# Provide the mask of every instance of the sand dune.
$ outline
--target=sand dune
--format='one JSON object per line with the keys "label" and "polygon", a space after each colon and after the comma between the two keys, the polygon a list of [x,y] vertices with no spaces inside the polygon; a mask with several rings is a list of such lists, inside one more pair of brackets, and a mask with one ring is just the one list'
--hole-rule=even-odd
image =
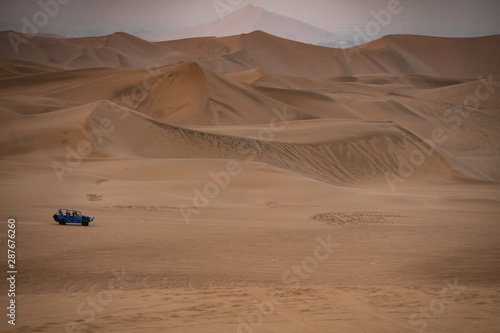
{"label": "sand dune", "polygon": [[[218,38],[212,37],[197,38],[151,43],[125,33],[117,33],[108,36],[89,38],[59,39],[36,36],[23,36],[11,31],[3,31],[0,36],[0,58],[22,60],[46,65],[73,68],[98,67],[141,67],[171,64],[181,61],[188,62],[197,62],[210,70],[226,73],[251,69],[258,67],[271,72],[295,76],[318,75],[342,76],[380,73],[403,74],[411,74],[415,73],[434,76],[467,77],[474,78],[480,75],[498,75],[500,71],[496,56],[500,52],[498,40],[499,36],[476,38],[443,38],[406,35],[387,36],[372,42],[345,50],[329,48],[296,42],[280,38],[258,31],[242,35]],[[18,45],[18,53],[12,45],[12,33],[27,41]]]}
{"label": "sand dune", "polygon": [[[259,31],[237,37],[232,37],[207,39],[199,38],[157,43],[161,45],[171,47],[180,51],[206,57],[214,57],[213,49],[217,49],[225,63],[224,72],[243,71],[242,65],[248,68],[261,67],[266,70],[287,75],[332,75],[336,76],[378,73],[407,74],[412,73],[458,77],[472,77],[498,73],[499,69],[494,54],[498,54],[498,36],[494,36],[474,39],[472,49],[470,39],[456,39],[427,37],[406,35],[402,36],[388,36],[372,42],[345,50],[334,49],[299,43],[271,36]],[[455,61],[454,53],[461,54],[460,58]],[[439,52],[427,52],[434,48]],[[205,61],[203,64],[210,68]]]}
{"label": "sand dune", "polygon": [[[438,128],[447,139],[440,143],[440,147],[466,165],[473,163],[470,168],[478,170],[478,175],[486,180],[500,179],[495,167],[495,156],[500,146],[497,129],[498,115],[494,108],[498,103],[498,95],[494,94],[476,109],[457,113],[456,109],[462,107],[467,96],[473,96],[481,81],[427,76],[413,74],[401,76],[392,74],[333,77],[293,77],[270,73],[257,69],[225,75],[213,72],[195,63],[181,63],[147,69],[93,69],[61,70],[9,77],[0,81],[1,92],[11,95],[22,88],[24,96],[3,97],[3,107],[11,112],[31,115],[70,108],[67,114],[73,114],[73,107],[80,104],[82,109],[91,108],[105,100],[128,109],[132,109],[162,123],[183,126],[239,126],[263,124],[261,130],[268,131],[271,123],[315,119],[336,119],[380,122],[393,122],[416,134],[420,144],[426,140],[432,140],[433,132]],[[471,160],[471,152],[480,153],[484,163],[479,166]],[[400,161],[394,161],[389,168],[394,173]],[[414,148],[407,147],[405,161]],[[64,123],[71,116],[61,116]],[[457,172],[462,175],[475,173],[468,172]],[[279,133],[271,131],[274,138]],[[104,108],[112,109],[112,103]],[[461,120],[455,117],[465,115]],[[454,110],[456,116],[449,115]],[[488,89],[495,89],[495,84]]]}
{"label": "sand dune", "polygon": [[[80,141],[89,143],[82,149],[86,158],[96,158],[122,156],[150,158],[213,158],[257,161],[288,170],[298,172],[306,176],[338,185],[380,183],[385,185],[387,172],[403,177],[400,164],[410,160],[412,155],[418,154],[423,160],[415,175],[437,176],[451,178],[455,175],[487,180],[494,180],[466,169],[450,156],[446,159],[430,145],[421,138],[402,127],[386,123],[359,121],[318,120],[305,122],[297,121],[285,125],[281,123],[279,131],[272,131],[269,126],[195,129],[179,127],[159,122],[133,111],[118,107],[114,104],[104,101],[60,111],[56,111],[33,116],[10,116],[3,120],[11,126],[4,128],[4,133],[10,133],[11,144],[0,153],[5,156],[33,154],[47,155],[63,161],[68,152],[66,147],[73,147],[73,152],[78,150]],[[107,125],[102,129],[103,118]],[[44,141],[37,140],[44,136]]]}
{"label": "sand dune", "polygon": [[[64,39],[34,36],[15,53],[8,40],[10,32],[0,33],[0,202],[2,211],[18,220],[19,257],[19,324],[24,331],[177,332],[261,331],[266,332],[377,332],[428,331],[496,332],[498,323],[499,261],[500,101],[499,36],[467,39],[448,39],[414,36],[388,36],[354,49],[338,50],[293,42],[260,32],[222,38],[208,37],[152,43],[121,33],[95,38]],[[77,208],[96,218],[90,227],[59,225],[50,218],[60,207]],[[264,305],[274,307],[261,318],[251,315]],[[447,309],[435,311],[440,300]],[[97,308],[87,304],[95,298]]]}

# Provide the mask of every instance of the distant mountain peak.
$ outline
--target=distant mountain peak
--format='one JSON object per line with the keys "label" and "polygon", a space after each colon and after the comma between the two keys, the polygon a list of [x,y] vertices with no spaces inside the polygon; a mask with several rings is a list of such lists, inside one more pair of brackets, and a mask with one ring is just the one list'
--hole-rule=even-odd
{"label": "distant mountain peak", "polygon": [[258,6],[254,6],[254,5],[250,3],[251,4],[248,4],[238,10],[245,10],[254,9],[258,9],[263,10],[263,8]]}
{"label": "distant mountain peak", "polygon": [[203,24],[183,29],[154,36],[152,39],[159,41],[173,40],[197,37],[207,37],[212,36],[221,37],[244,34],[259,30],[275,36],[300,42],[319,45],[319,44],[336,42],[341,40],[338,36],[333,33],[295,19],[268,11],[261,7],[255,6],[251,4],[247,5],[217,20]]}
{"label": "distant mountain peak", "polygon": [[259,11],[264,11],[266,10],[259,6],[254,6],[254,5],[250,3],[239,9],[236,11],[246,11],[250,10]]}

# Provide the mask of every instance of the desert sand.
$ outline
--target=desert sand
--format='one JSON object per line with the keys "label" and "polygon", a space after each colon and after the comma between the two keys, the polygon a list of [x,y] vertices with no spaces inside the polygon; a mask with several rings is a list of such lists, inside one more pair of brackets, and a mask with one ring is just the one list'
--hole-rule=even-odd
{"label": "desert sand", "polygon": [[[457,39],[403,35],[389,36],[346,50],[319,47],[286,40],[260,32],[221,38],[209,37],[151,43],[123,33],[93,38],[64,39],[22,35],[8,30],[0,34],[0,205],[3,219],[16,218],[17,311],[16,326],[8,325],[4,313],[0,328],[8,332],[384,332],[500,332],[500,36]],[[51,217],[60,208],[76,209],[96,218],[89,226],[57,224]],[[7,226],[0,231],[1,248],[6,252]],[[15,50],[10,43],[14,35],[24,40]],[[9,302],[2,290],[2,304]]]}

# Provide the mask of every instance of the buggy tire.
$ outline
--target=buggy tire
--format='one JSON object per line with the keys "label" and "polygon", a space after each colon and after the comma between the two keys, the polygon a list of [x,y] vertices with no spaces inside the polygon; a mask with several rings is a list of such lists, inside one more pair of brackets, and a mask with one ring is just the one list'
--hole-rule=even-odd
{"label": "buggy tire", "polygon": [[61,225],[66,225],[66,220],[62,219],[61,221],[60,219],[58,223]]}
{"label": "buggy tire", "polygon": [[89,224],[88,220],[84,219],[83,221],[82,219],[82,225],[84,226],[88,226]]}

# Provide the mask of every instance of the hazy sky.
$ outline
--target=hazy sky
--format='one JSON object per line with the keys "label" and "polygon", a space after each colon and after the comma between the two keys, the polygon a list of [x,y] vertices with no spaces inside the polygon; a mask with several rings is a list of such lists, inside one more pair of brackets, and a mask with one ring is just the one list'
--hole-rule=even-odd
{"label": "hazy sky", "polygon": [[[226,14],[250,4],[262,7],[267,10],[305,22],[335,33],[341,32],[346,33],[353,32],[356,27],[363,29],[366,23],[375,20],[372,13],[388,9],[388,4],[397,0],[213,0],[37,0],[0,0],[0,30],[14,29],[19,31],[30,24],[37,24],[42,32],[66,35],[87,35],[106,34],[118,31],[134,33],[142,31],[165,32],[179,29],[218,19],[221,14]],[[500,0],[400,0],[399,13],[391,17],[390,24],[385,27],[382,34],[397,33],[408,33],[451,36],[474,36],[494,34],[500,34]],[[46,4],[45,14],[41,4]]]}

